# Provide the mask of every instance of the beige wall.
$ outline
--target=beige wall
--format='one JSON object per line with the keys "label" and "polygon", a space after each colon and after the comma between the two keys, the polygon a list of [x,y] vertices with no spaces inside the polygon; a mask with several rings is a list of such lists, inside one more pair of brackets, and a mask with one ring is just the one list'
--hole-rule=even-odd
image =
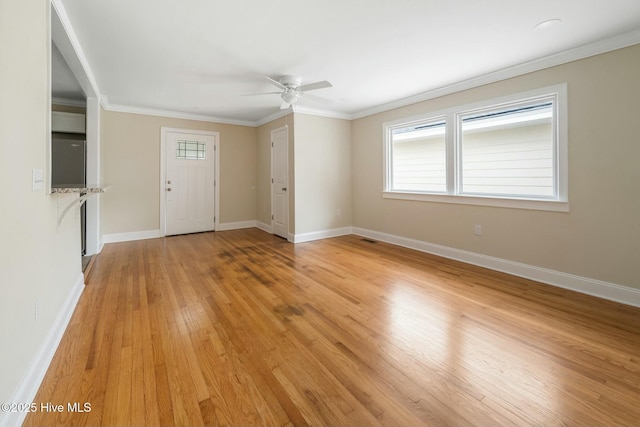
{"label": "beige wall", "polygon": [[160,202],[160,143],[161,127],[215,131],[220,132],[220,180],[219,184],[220,200],[220,223],[226,223],[256,220],[256,189],[257,157],[256,129],[250,127],[109,111],[103,111],[101,118],[101,161],[102,183],[111,186],[103,196],[101,204],[102,234],[110,234],[156,230],[160,228],[159,208]]}
{"label": "beige wall", "polygon": [[[640,45],[604,54],[356,120],[352,123],[353,163],[353,226],[364,228],[419,240],[636,288],[640,288],[640,272],[637,261],[640,250],[640,198],[637,186],[640,181],[640,145],[639,141],[640,129],[638,95],[640,91]],[[383,141],[382,123],[388,121],[562,83],[568,83],[569,121],[569,190],[570,212],[565,213],[382,199]],[[483,225],[483,236],[474,236],[473,224]]]}
{"label": "beige wall", "polygon": [[294,134],[295,176],[295,233],[300,234],[330,230],[352,225],[351,202],[351,122],[346,120],[301,114],[296,114]]}
{"label": "beige wall", "polygon": [[[50,42],[49,37],[49,0],[24,0],[19,1],[3,1],[0,16],[0,90],[2,97],[0,104],[0,188],[2,193],[0,231],[0,385],[0,402],[10,402],[29,367],[36,357],[71,290],[81,277],[79,219],[72,213],[57,227],[58,201],[63,208],[74,196],[53,196],[41,191],[32,191],[32,168],[47,170],[47,147],[50,130],[48,126],[50,104],[49,71]],[[35,301],[40,303],[40,317],[35,321]],[[0,425],[3,416],[0,412]]]}

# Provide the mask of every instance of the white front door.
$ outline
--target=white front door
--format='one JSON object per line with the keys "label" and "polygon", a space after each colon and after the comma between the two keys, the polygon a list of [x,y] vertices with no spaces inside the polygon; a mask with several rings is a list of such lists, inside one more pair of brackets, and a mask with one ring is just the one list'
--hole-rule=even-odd
{"label": "white front door", "polygon": [[215,172],[215,149],[217,135],[213,134],[166,132],[165,143],[165,162],[164,185],[165,211],[165,235],[183,234],[214,230]]}
{"label": "white front door", "polygon": [[272,228],[273,233],[288,240],[288,208],[289,204],[288,187],[288,129],[284,127],[273,131],[272,132]]}

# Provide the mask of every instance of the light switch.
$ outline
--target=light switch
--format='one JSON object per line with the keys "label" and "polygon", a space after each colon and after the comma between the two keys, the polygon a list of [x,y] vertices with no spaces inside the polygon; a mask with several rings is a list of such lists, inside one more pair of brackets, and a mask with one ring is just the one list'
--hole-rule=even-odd
{"label": "light switch", "polygon": [[44,187],[44,174],[42,169],[33,169],[32,174],[32,191],[42,191]]}

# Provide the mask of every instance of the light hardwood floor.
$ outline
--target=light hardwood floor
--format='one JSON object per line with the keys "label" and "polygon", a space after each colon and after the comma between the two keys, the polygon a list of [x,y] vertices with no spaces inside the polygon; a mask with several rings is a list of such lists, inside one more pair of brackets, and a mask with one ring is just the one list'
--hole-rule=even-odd
{"label": "light hardwood floor", "polygon": [[[405,426],[640,425],[640,310],[488,270],[353,236],[336,238],[294,245],[253,228],[106,245],[91,269],[86,288],[35,401],[65,405],[63,413],[30,413],[24,425],[136,425],[252,425],[277,426],[300,425]],[[72,413],[65,408],[73,402],[90,404],[90,412]]]}

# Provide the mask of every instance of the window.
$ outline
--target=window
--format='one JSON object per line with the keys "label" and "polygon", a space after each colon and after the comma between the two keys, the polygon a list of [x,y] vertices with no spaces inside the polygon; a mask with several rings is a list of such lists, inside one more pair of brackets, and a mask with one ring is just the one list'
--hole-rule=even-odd
{"label": "window", "polygon": [[393,175],[392,180],[395,189],[406,191],[446,192],[446,158],[445,121],[438,120],[433,122],[421,122],[414,125],[392,129],[391,133],[393,156],[393,163],[392,167]]}
{"label": "window", "polygon": [[497,100],[493,100],[385,124],[385,180],[384,197],[393,198],[551,210],[568,211],[567,195],[566,116],[566,86],[562,85]]}
{"label": "window", "polygon": [[203,142],[194,141],[178,140],[177,143],[176,158],[180,159],[195,160],[206,160],[206,144]]}
{"label": "window", "polygon": [[467,194],[540,198],[554,197],[553,167],[554,157],[553,106],[552,102],[543,101],[529,105],[519,105],[460,116],[461,180],[460,194]]}

